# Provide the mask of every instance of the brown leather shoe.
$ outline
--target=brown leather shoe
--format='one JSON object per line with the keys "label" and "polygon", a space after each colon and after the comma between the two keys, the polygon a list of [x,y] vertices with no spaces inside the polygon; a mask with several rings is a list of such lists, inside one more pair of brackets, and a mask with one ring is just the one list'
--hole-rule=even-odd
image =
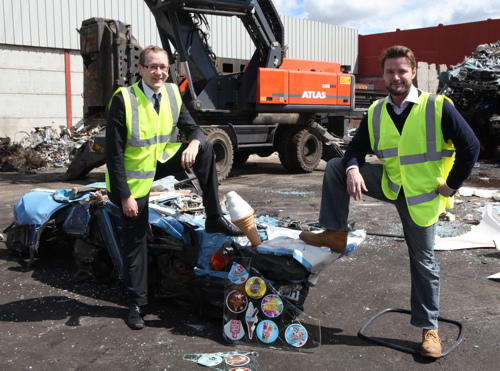
{"label": "brown leather shoe", "polygon": [[438,335],[438,329],[424,329],[422,339],[421,356],[428,357],[437,358],[441,357],[442,353],[441,341]]}
{"label": "brown leather shoe", "polygon": [[348,232],[331,230],[326,229],[326,230],[320,233],[304,232],[306,231],[300,233],[299,238],[307,244],[320,247],[324,246],[330,248],[330,250],[336,253],[344,253],[346,250]]}

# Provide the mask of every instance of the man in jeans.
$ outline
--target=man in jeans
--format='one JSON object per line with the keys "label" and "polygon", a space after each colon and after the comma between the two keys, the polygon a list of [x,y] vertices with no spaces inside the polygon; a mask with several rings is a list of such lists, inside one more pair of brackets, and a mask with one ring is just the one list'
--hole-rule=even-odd
{"label": "man in jeans", "polygon": [[[411,50],[403,46],[393,46],[383,52],[381,62],[383,77],[389,96],[373,103],[360,125],[343,158],[335,158],[328,162],[324,177],[319,223],[324,229],[323,233],[302,232],[300,238],[308,244],[328,247],[335,252],[342,253],[346,250],[350,196],[359,201],[363,193],[371,197],[394,204],[400,217],[409,254],[411,278],[411,324],[424,330],[421,351],[422,356],[438,358],[442,353],[438,330],[439,300],[440,286],[438,265],[435,260],[434,249],[436,222],[440,214],[447,208],[453,207],[453,196],[470,174],[479,154],[479,142],[470,127],[446,97],[422,92],[413,86],[412,81],[416,74],[416,60]],[[372,150],[383,164],[365,163],[365,156]]]}

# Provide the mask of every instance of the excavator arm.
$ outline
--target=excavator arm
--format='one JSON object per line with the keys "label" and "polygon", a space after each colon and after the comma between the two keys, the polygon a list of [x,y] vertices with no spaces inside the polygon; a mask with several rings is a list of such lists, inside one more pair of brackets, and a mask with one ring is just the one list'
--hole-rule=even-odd
{"label": "excavator arm", "polygon": [[[189,93],[184,99],[190,109],[201,111],[224,111],[230,106],[245,106],[250,94],[255,92],[256,71],[257,67],[277,68],[283,63],[283,56],[284,29],[280,17],[271,1],[267,0],[189,0],[185,1],[175,0],[145,0],[155,18],[164,49],[168,52],[171,64],[182,68],[183,74],[188,81]],[[235,16],[240,18],[255,46],[255,52],[249,65],[250,69],[246,77],[236,85],[232,81],[230,90],[237,90],[239,95],[243,97],[241,101],[228,103],[232,94],[225,94],[215,100],[214,91],[220,89],[221,84],[228,85],[218,68],[216,58],[207,40],[206,34],[200,27],[203,23],[207,26],[205,15],[213,15],[230,17]],[[179,76],[173,68],[172,81],[179,81]],[[171,45],[175,49],[176,55],[172,51]],[[255,101],[253,94],[250,100]]]}

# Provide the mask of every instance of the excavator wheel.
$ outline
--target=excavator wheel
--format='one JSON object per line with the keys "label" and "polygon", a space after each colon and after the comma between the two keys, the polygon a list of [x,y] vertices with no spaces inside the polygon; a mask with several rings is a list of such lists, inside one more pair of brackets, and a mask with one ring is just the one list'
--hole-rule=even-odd
{"label": "excavator wheel", "polygon": [[280,134],[277,141],[278,145],[277,148],[280,161],[283,167],[289,170],[293,170],[291,164],[289,160],[290,156],[288,143],[292,140],[291,137],[292,131],[287,128],[287,130],[280,130]]}
{"label": "excavator wheel", "polygon": [[234,157],[233,166],[238,167],[242,166],[246,163],[249,158],[251,153],[250,152],[246,152],[240,151],[236,153],[235,152]]}
{"label": "excavator wheel", "polygon": [[279,141],[278,151],[280,160],[283,166],[289,170],[300,173],[308,173],[313,171],[318,165],[321,160],[323,152],[323,145],[319,133],[314,129],[310,127],[298,126],[300,127],[291,127],[289,131],[283,132]]}
{"label": "excavator wheel", "polygon": [[219,182],[221,182],[228,177],[233,165],[233,148],[231,140],[228,134],[223,130],[219,128],[204,128],[203,130],[205,134],[207,140],[212,143],[215,155],[215,159],[217,168],[218,178]]}
{"label": "excavator wheel", "polygon": [[262,158],[268,157],[272,155],[275,151],[275,149],[273,148],[268,148],[270,149],[265,149],[256,151],[255,154]]}

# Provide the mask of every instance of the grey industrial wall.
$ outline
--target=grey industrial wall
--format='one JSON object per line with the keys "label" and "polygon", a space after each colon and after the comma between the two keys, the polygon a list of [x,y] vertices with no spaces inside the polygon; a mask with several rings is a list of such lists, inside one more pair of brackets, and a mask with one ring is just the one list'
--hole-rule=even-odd
{"label": "grey industrial wall", "polygon": [[[82,103],[83,81],[83,72],[81,58],[78,51],[66,51],[67,57],[64,50],[47,48],[25,47],[10,45],[0,45],[0,78],[2,82],[0,86],[0,137],[8,137],[17,142],[36,128],[47,127],[53,127],[57,129],[68,126],[68,108],[72,106],[71,125],[79,121],[83,115]],[[70,69],[70,81],[66,81],[66,69]],[[72,86],[69,92],[67,86]],[[69,65],[65,64],[69,58]]]}

